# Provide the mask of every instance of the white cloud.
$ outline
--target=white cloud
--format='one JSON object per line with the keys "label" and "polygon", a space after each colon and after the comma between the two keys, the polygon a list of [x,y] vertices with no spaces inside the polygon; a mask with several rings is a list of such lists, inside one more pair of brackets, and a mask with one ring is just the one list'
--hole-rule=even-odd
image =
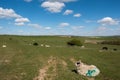
{"label": "white cloud", "polygon": [[23,26],[25,23],[26,22],[30,22],[28,18],[24,18],[20,17],[22,18],[16,18],[15,21],[15,25],[19,26]]}
{"label": "white cloud", "polygon": [[65,27],[71,25],[68,23],[60,23],[60,27]]}
{"label": "white cloud", "polygon": [[75,14],[72,16],[76,17],[80,17],[82,15],[79,13]]}
{"label": "white cloud", "polygon": [[102,19],[97,21],[97,22],[102,24],[103,25],[116,25],[120,22],[117,20],[113,19],[110,17],[106,17],[102,18]]}
{"label": "white cloud", "polygon": [[57,13],[62,12],[60,11],[64,8],[62,7],[65,7],[65,4],[61,2],[54,2],[46,1],[42,3],[41,6],[42,7],[47,9],[45,10],[47,10],[53,13]]}
{"label": "white cloud", "polygon": [[0,29],[3,29],[2,25],[1,27],[0,25]]}
{"label": "white cloud", "polygon": [[73,26],[72,29],[74,30],[78,30],[84,28],[84,26]]}
{"label": "white cloud", "polygon": [[1,6],[0,8],[0,18],[17,18],[22,17],[20,15],[16,14],[14,10],[12,9],[3,9]]}
{"label": "white cloud", "polygon": [[110,29],[104,26],[100,26],[96,28],[97,29],[92,30],[87,33],[88,35],[97,36],[103,36],[111,34],[110,31]]}
{"label": "white cloud", "polygon": [[73,2],[78,0],[60,0],[58,1],[67,2]]}
{"label": "white cloud", "polygon": [[31,2],[33,0],[23,0],[26,2]]}
{"label": "white cloud", "polygon": [[68,15],[73,13],[73,10],[67,10],[62,14],[64,15]]}
{"label": "white cloud", "polygon": [[93,32],[94,35],[108,35],[110,30],[108,30],[110,29],[104,26],[101,26],[99,27],[94,31]]}
{"label": "white cloud", "polygon": [[50,30],[52,28],[50,27],[45,27],[46,30]]}
{"label": "white cloud", "polygon": [[96,31],[99,31],[97,32],[107,30],[107,28],[103,26],[99,27],[98,27]]}
{"label": "white cloud", "polygon": [[5,9],[1,7],[0,8],[0,18],[4,19],[5,17],[5,19],[8,18],[14,18],[15,20],[14,19],[15,23],[14,24],[18,26],[22,26],[26,23],[24,22],[29,22],[31,21],[27,18],[25,18],[16,13],[15,12],[13,9]]}
{"label": "white cloud", "polygon": [[14,24],[17,26],[23,26],[24,24],[24,22],[19,22]]}
{"label": "white cloud", "polygon": [[37,28],[41,28],[43,27],[38,24],[30,24],[32,23],[28,24],[28,26],[34,27]]}
{"label": "white cloud", "polygon": [[78,0],[47,0],[45,1],[56,2],[56,1],[59,2],[73,2]]}
{"label": "white cloud", "polygon": [[21,33],[25,32],[22,30],[17,31],[20,33]]}
{"label": "white cloud", "polygon": [[85,20],[86,24],[87,23],[97,22],[95,20]]}
{"label": "white cloud", "polygon": [[23,17],[15,19],[15,22],[19,23],[24,22],[29,22],[31,21],[27,18],[21,18]]}

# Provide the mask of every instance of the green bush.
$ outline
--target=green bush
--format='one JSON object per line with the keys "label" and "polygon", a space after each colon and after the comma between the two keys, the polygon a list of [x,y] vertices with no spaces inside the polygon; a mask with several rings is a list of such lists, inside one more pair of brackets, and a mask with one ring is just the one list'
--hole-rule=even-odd
{"label": "green bush", "polygon": [[38,43],[34,42],[36,43],[33,43],[34,46],[38,46]]}
{"label": "green bush", "polygon": [[82,46],[82,44],[80,40],[74,39],[72,40],[67,42],[68,45],[73,46]]}

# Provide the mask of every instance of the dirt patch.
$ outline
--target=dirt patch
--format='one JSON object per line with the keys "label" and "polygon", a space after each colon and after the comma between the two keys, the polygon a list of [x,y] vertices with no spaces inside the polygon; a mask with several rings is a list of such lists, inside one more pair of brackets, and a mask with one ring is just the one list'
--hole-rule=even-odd
{"label": "dirt patch", "polygon": [[[39,75],[35,78],[32,80],[53,80],[53,76],[56,76],[56,67],[57,61],[56,63],[56,58],[51,56],[48,60],[46,65],[41,69],[39,71]],[[54,67],[53,68],[51,72],[51,74],[47,73],[50,67]]]}
{"label": "dirt patch", "polygon": [[70,58],[70,61],[74,63],[77,61],[73,58]]}
{"label": "dirt patch", "polygon": [[95,80],[95,78],[86,78],[89,80]]}
{"label": "dirt patch", "polygon": [[0,60],[0,64],[9,64],[10,62],[10,60],[6,59],[4,60]]}
{"label": "dirt patch", "polygon": [[45,64],[39,71],[39,72],[38,76],[33,79],[34,80],[54,80],[57,75],[57,64],[61,64],[63,68],[63,69],[67,69],[67,65],[69,65],[62,59],[60,59],[52,56],[50,57],[49,58]]}
{"label": "dirt patch", "polygon": [[64,67],[65,66],[66,68],[67,64],[64,60],[61,60],[61,61]]}

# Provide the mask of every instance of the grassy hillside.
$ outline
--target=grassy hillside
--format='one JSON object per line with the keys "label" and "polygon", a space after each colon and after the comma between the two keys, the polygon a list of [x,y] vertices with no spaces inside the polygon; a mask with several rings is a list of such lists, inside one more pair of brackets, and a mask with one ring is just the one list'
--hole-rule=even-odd
{"label": "grassy hillside", "polygon": [[[88,39],[91,40],[96,40],[94,39],[101,40],[111,40],[116,38],[110,37],[102,37],[98,38],[84,37],[76,37],[68,38],[70,37],[50,36],[32,36],[34,37],[28,36],[0,36],[0,80],[37,80],[36,78],[38,77],[39,79],[38,80],[48,80],[120,80],[120,62],[119,64],[120,56],[120,46],[114,45],[91,44],[85,44],[84,41]],[[82,60],[84,63],[88,64],[92,64],[97,66],[100,70],[101,71],[99,75],[98,76],[93,78],[82,76],[78,74],[77,74],[73,71],[76,67],[75,68],[74,62],[78,60]],[[66,42],[72,39],[75,38],[80,39],[85,47],[85,48],[76,47],[71,47],[66,44]],[[104,51],[100,52],[100,49],[104,46],[105,46],[109,48],[108,51]],[[33,46],[33,42],[34,44],[36,42],[40,45],[36,46]],[[46,45],[50,45],[50,47],[41,46],[41,44]],[[113,51],[114,48],[118,49],[116,50],[118,51]],[[1,46],[5,45],[8,47],[3,47]],[[117,39],[120,39],[120,38],[117,37]]]}

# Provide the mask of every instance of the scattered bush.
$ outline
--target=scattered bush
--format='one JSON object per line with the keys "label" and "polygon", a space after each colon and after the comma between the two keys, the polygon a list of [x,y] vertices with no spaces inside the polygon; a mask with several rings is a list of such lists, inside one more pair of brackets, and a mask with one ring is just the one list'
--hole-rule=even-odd
{"label": "scattered bush", "polygon": [[34,46],[38,46],[38,43],[34,42],[36,43],[33,43]]}
{"label": "scattered bush", "polygon": [[117,51],[118,50],[114,48],[113,51]]}
{"label": "scattered bush", "polygon": [[108,50],[108,48],[107,47],[103,47],[102,50]]}
{"label": "scattered bush", "polygon": [[102,41],[101,44],[105,44],[114,45],[120,45],[120,40],[111,40],[109,41]]}
{"label": "scattered bush", "polygon": [[9,38],[9,40],[12,40],[12,38]]}
{"label": "scattered bush", "polygon": [[74,39],[72,40],[67,42],[68,45],[73,46],[82,46],[82,44],[80,40]]}

